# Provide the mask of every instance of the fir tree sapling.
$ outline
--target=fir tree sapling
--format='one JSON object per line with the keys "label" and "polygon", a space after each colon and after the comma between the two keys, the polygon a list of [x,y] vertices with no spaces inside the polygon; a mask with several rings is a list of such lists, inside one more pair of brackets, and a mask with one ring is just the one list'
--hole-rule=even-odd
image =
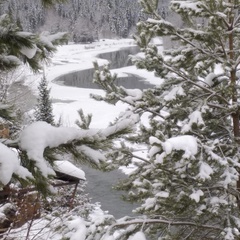
{"label": "fir tree sapling", "polygon": [[38,100],[35,112],[35,119],[38,121],[44,121],[50,124],[54,125],[54,118],[53,114],[52,103],[50,97],[50,90],[48,87],[48,83],[45,75],[44,75],[41,80],[38,87],[39,95],[37,100]]}
{"label": "fir tree sapling", "polygon": [[[128,199],[132,201],[139,201],[142,205],[135,210],[144,216],[136,219],[126,219],[118,222],[109,228],[104,236],[109,238],[116,229],[122,228],[121,233],[116,239],[125,239],[139,231],[145,234],[150,239],[190,239],[194,240],[207,239],[223,239],[227,240],[240,239],[240,215],[239,146],[240,142],[239,109],[239,65],[240,33],[239,29],[240,21],[239,13],[240,1],[222,0],[211,1],[201,0],[178,1],[172,0],[170,4],[172,11],[181,16],[185,27],[180,28],[165,20],[158,12],[158,0],[141,0],[144,11],[152,17],[138,24],[138,33],[135,38],[145,56],[139,55],[133,58],[137,67],[154,72],[159,78],[159,85],[151,89],[144,90],[140,98],[133,98],[133,93],[121,87],[113,86],[115,77],[111,80],[109,69],[100,70],[96,67],[95,81],[106,90],[106,96],[93,96],[98,100],[105,100],[110,103],[114,103],[119,100],[128,102],[133,112],[141,115],[148,112],[149,118],[148,124],[142,123],[134,135],[128,135],[127,140],[148,145],[148,152],[147,157],[142,157],[133,153],[125,148],[122,154],[126,156],[121,158],[121,164],[129,165],[129,156],[136,158],[130,162],[138,167],[120,187],[128,191]],[[166,37],[176,43],[174,49],[166,49],[162,52],[150,41],[155,37]],[[119,163],[113,160],[115,165]]]}
{"label": "fir tree sapling", "polygon": [[[9,87],[10,81],[9,77],[12,72],[16,70],[18,66],[24,63],[28,65],[34,71],[39,71],[42,67],[42,63],[48,61],[52,53],[56,51],[56,46],[61,44],[65,42],[67,37],[67,33],[48,34],[50,33],[37,34],[29,32],[25,32],[13,22],[11,16],[4,14],[0,16],[0,27],[1,31],[0,46],[0,69],[1,73],[0,94],[1,97],[0,102],[0,117],[5,119],[9,119],[13,120],[13,117],[17,115],[12,111],[13,107],[6,100],[7,93]],[[10,123],[10,125],[14,125],[16,122],[14,123]],[[45,1],[48,2],[54,2],[52,1]]]}

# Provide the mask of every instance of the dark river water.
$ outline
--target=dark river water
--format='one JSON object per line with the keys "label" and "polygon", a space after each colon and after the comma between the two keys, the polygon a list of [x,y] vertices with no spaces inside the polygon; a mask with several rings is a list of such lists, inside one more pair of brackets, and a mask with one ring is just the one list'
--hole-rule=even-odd
{"label": "dark river water", "polygon": [[117,219],[126,216],[133,216],[132,210],[138,206],[127,201],[122,200],[122,195],[127,193],[125,192],[114,189],[119,180],[126,178],[126,175],[121,172],[120,170],[116,170],[108,172],[104,172],[92,168],[87,166],[80,166],[84,171],[86,175],[87,180],[86,191],[88,193],[92,203],[96,202],[100,202],[102,210],[106,211],[110,214],[114,215]]}
{"label": "dark river water", "polygon": [[[94,68],[73,72],[60,76],[54,80],[54,81],[64,85],[69,86],[83,88],[99,89],[99,86],[95,83],[92,82],[94,73]],[[115,69],[130,66],[132,65],[131,61],[129,56],[138,53],[139,50],[138,47],[127,47],[129,48],[124,48],[117,51],[100,54],[96,57],[109,60],[109,69]],[[126,77],[120,77],[116,80],[116,84],[124,87],[128,89],[133,89],[137,88],[140,89],[144,89],[154,86],[149,83],[142,78],[137,75],[128,73]]]}

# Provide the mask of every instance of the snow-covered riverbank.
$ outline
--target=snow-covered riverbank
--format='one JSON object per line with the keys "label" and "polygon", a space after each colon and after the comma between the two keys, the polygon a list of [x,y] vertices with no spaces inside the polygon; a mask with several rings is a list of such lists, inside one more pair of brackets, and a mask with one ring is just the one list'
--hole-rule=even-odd
{"label": "snow-covered riverbank", "polygon": [[[85,114],[92,114],[93,116],[91,127],[94,128],[100,128],[105,127],[118,116],[119,112],[125,109],[126,105],[122,103],[118,103],[114,106],[101,102],[97,102],[89,97],[90,93],[100,94],[104,92],[102,90],[70,87],[60,85],[52,81],[62,75],[71,72],[79,71],[84,69],[93,68],[93,62],[96,61],[101,65],[108,63],[103,59],[97,58],[97,55],[101,53],[116,51],[122,48],[136,45],[132,39],[122,39],[120,40],[103,40],[86,45],[74,44],[65,45],[59,47],[57,52],[53,55],[51,64],[47,65],[45,69],[46,76],[51,90],[51,97],[53,100],[53,111],[57,122],[61,117],[62,124],[66,126],[75,126],[75,121],[78,117],[77,110],[82,109]],[[120,76],[125,73],[133,73],[149,79],[150,82],[156,83],[156,79],[153,74],[145,71],[136,69],[137,68],[133,66],[122,68],[121,69],[113,70]],[[35,75],[29,74],[25,80],[24,84],[31,88],[33,92],[37,94],[37,89],[38,83],[42,76],[41,74]]]}

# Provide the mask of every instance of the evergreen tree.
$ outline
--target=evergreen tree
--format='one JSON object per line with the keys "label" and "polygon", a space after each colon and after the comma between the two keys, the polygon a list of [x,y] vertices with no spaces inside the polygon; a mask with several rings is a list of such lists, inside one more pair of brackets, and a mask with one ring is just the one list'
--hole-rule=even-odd
{"label": "evergreen tree", "polygon": [[[87,31],[88,29],[88,34],[95,39],[98,37],[120,36],[124,35],[129,37],[135,27],[139,17],[138,14],[140,10],[140,7],[137,0],[128,1],[130,0],[114,0],[110,1],[104,0],[83,0],[79,1],[72,0],[66,1],[65,5],[58,0],[54,1],[59,3],[55,5],[55,7],[46,9],[42,7],[41,1],[22,0],[21,2],[17,0],[3,2],[0,12],[3,13],[7,12],[12,14],[12,18],[16,23],[19,18],[24,30],[34,32],[39,30],[39,29],[64,31],[68,31],[71,36],[75,36],[77,35],[81,36],[82,30]],[[44,4],[48,6],[48,2],[53,2],[50,0],[46,0]],[[96,36],[96,31],[99,31],[100,36]]]}
{"label": "evergreen tree", "polygon": [[[20,29],[13,23],[8,15],[5,14],[0,17],[0,30],[1,34],[0,41],[0,70],[2,75],[9,72],[22,64],[28,64],[33,71],[39,71],[42,67],[42,63],[48,61],[52,53],[56,51],[56,46],[66,41],[67,37],[66,33],[49,34],[49,33],[36,34],[29,32],[25,32]],[[9,180],[13,177],[16,179],[20,180],[23,185],[30,181],[36,184],[42,192],[46,192],[47,188],[47,175],[42,173],[40,169],[36,167],[36,162],[30,160],[27,155],[26,151],[20,148],[20,144],[17,139],[10,140],[2,139],[0,137],[0,149],[1,147],[0,156],[0,186],[7,184]],[[0,101],[0,116],[1,122],[7,121],[9,126],[10,125],[14,127],[15,118],[18,116],[13,106],[9,105],[3,98],[4,102]],[[12,169],[10,172],[5,170],[6,164],[5,159],[10,157],[9,164],[13,167],[15,163],[15,170]],[[19,154],[18,156],[20,160],[20,167],[19,164],[19,160],[15,161],[16,157],[12,150],[13,147]],[[55,1],[41,1],[45,4],[53,3]],[[27,175],[24,178],[24,171]],[[0,91],[5,91],[5,89],[0,89]],[[26,172],[32,172],[30,175]],[[16,133],[13,134],[15,137]],[[50,155],[49,152],[46,154]],[[29,179],[27,178],[32,175]]]}
{"label": "evergreen tree", "polygon": [[[0,15],[0,30],[1,34],[0,41],[0,65],[1,79],[4,79],[7,74],[12,71],[16,69],[19,65],[23,64],[27,64],[35,72],[39,71],[42,67],[42,63],[48,61],[52,53],[56,51],[56,46],[66,42],[67,37],[67,33],[63,32],[64,33],[51,34],[47,33],[37,34],[32,33],[23,31],[20,25],[16,24],[12,21],[12,17],[6,14]],[[2,102],[6,100],[2,97],[0,102],[0,106],[1,112],[4,112],[4,115],[0,114],[0,117],[8,119],[10,115],[13,120],[14,113],[12,110],[14,106],[9,106],[7,102]],[[6,96],[6,89],[3,82],[1,80],[0,87],[0,96]],[[51,1],[42,1],[43,3],[49,5]]]}
{"label": "evergreen tree", "polygon": [[[0,65],[1,79],[4,79],[7,74],[16,68],[23,63],[28,65],[34,71],[39,71],[42,67],[42,63],[48,61],[52,53],[56,51],[56,46],[66,42],[67,37],[66,33],[49,34],[49,33],[36,34],[29,32],[23,31],[21,25],[13,23],[12,17],[6,14],[0,15],[0,30],[1,34],[0,41]],[[0,101],[0,118],[13,119],[14,114],[13,111],[13,106],[9,106],[5,101],[4,97],[6,93],[5,83],[1,81],[0,86],[0,96],[3,96]],[[44,5],[48,5],[55,2],[60,2],[61,0],[45,0],[41,1]],[[4,115],[1,114],[4,111]]]}
{"label": "evergreen tree", "polygon": [[[180,15],[186,27],[179,28],[164,19],[158,11],[158,0],[141,0],[144,11],[152,17],[138,24],[138,34],[134,37],[144,53],[144,57],[139,56],[132,59],[138,67],[154,72],[159,78],[159,86],[143,91],[130,91],[114,84],[116,76],[112,76],[107,68],[100,70],[96,64],[95,81],[106,90],[106,97],[94,96],[95,99],[102,100],[115,104],[119,100],[129,103],[132,112],[149,116],[149,123],[140,122],[140,126],[134,135],[127,135],[126,140],[148,146],[148,153],[145,157],[134,153],[123,144],[122,149],[122,158],[119,154],[113,161],[114,166],[133,164],[137,167],[127,180],[120,184],[120,188],[128,191],[127,199],[140,202],[141,206],[135,210],[143,215],[143,217],[116,222],[113,226],[109,227],[103,239],[110,239],[116,229],[122,228],[121,234],[115,239],[126,239],[130,236],[134,239],[145,239],[145,235],[150,239],[189,239],[193,240],[208,239],[223,239],[227,240],[240,239],[240,191],[239,169],[240,163],[239,146],[240,142],[239,109],[239,65],[240,33],[239,29],[240,21],[239,12],[240,0],[216,0],[212,1],[202,0],[172,0],[170,4],[171,10]],[[169,37],[175,44],[175,48],[161,51],[151,42],[153,37]]]}
{"label": "evergreen tree", "polygon": [[38,99],[37,106],[35,112],[35,117],[37,121],[44,121],[52,125],[54,125],[54,119],[52,107],[52,103],[50,99],[50,89],[48,88],[48,84],[46,78],[46,76],[44,75],[41,80],[38,87],[39,95],[37,101]]}

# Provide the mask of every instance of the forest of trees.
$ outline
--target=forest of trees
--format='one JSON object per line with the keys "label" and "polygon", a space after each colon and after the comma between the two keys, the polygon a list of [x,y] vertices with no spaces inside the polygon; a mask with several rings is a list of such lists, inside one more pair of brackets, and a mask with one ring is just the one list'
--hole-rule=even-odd
{"label": "forest of trees", "polygon": [[[10,14],[15,22],[25,30],[33,32],[44,31],[56,32],[57,31],[69,31],[72,41],[90,42],[100,38],[123,37],[125,38],[131,36],[135,31],[137,22],[145,17],[137,0],[80,0],[71,0],[56,4],[52,7],[46,8],[43,7],[40,0],[35,1],[27,0],[20,1],[16,0],[11,0],[2,3],[0,13],[6,13]],[[167,12],[168,10],[167,5],[169,0],[161,0],[161,11]]]}

